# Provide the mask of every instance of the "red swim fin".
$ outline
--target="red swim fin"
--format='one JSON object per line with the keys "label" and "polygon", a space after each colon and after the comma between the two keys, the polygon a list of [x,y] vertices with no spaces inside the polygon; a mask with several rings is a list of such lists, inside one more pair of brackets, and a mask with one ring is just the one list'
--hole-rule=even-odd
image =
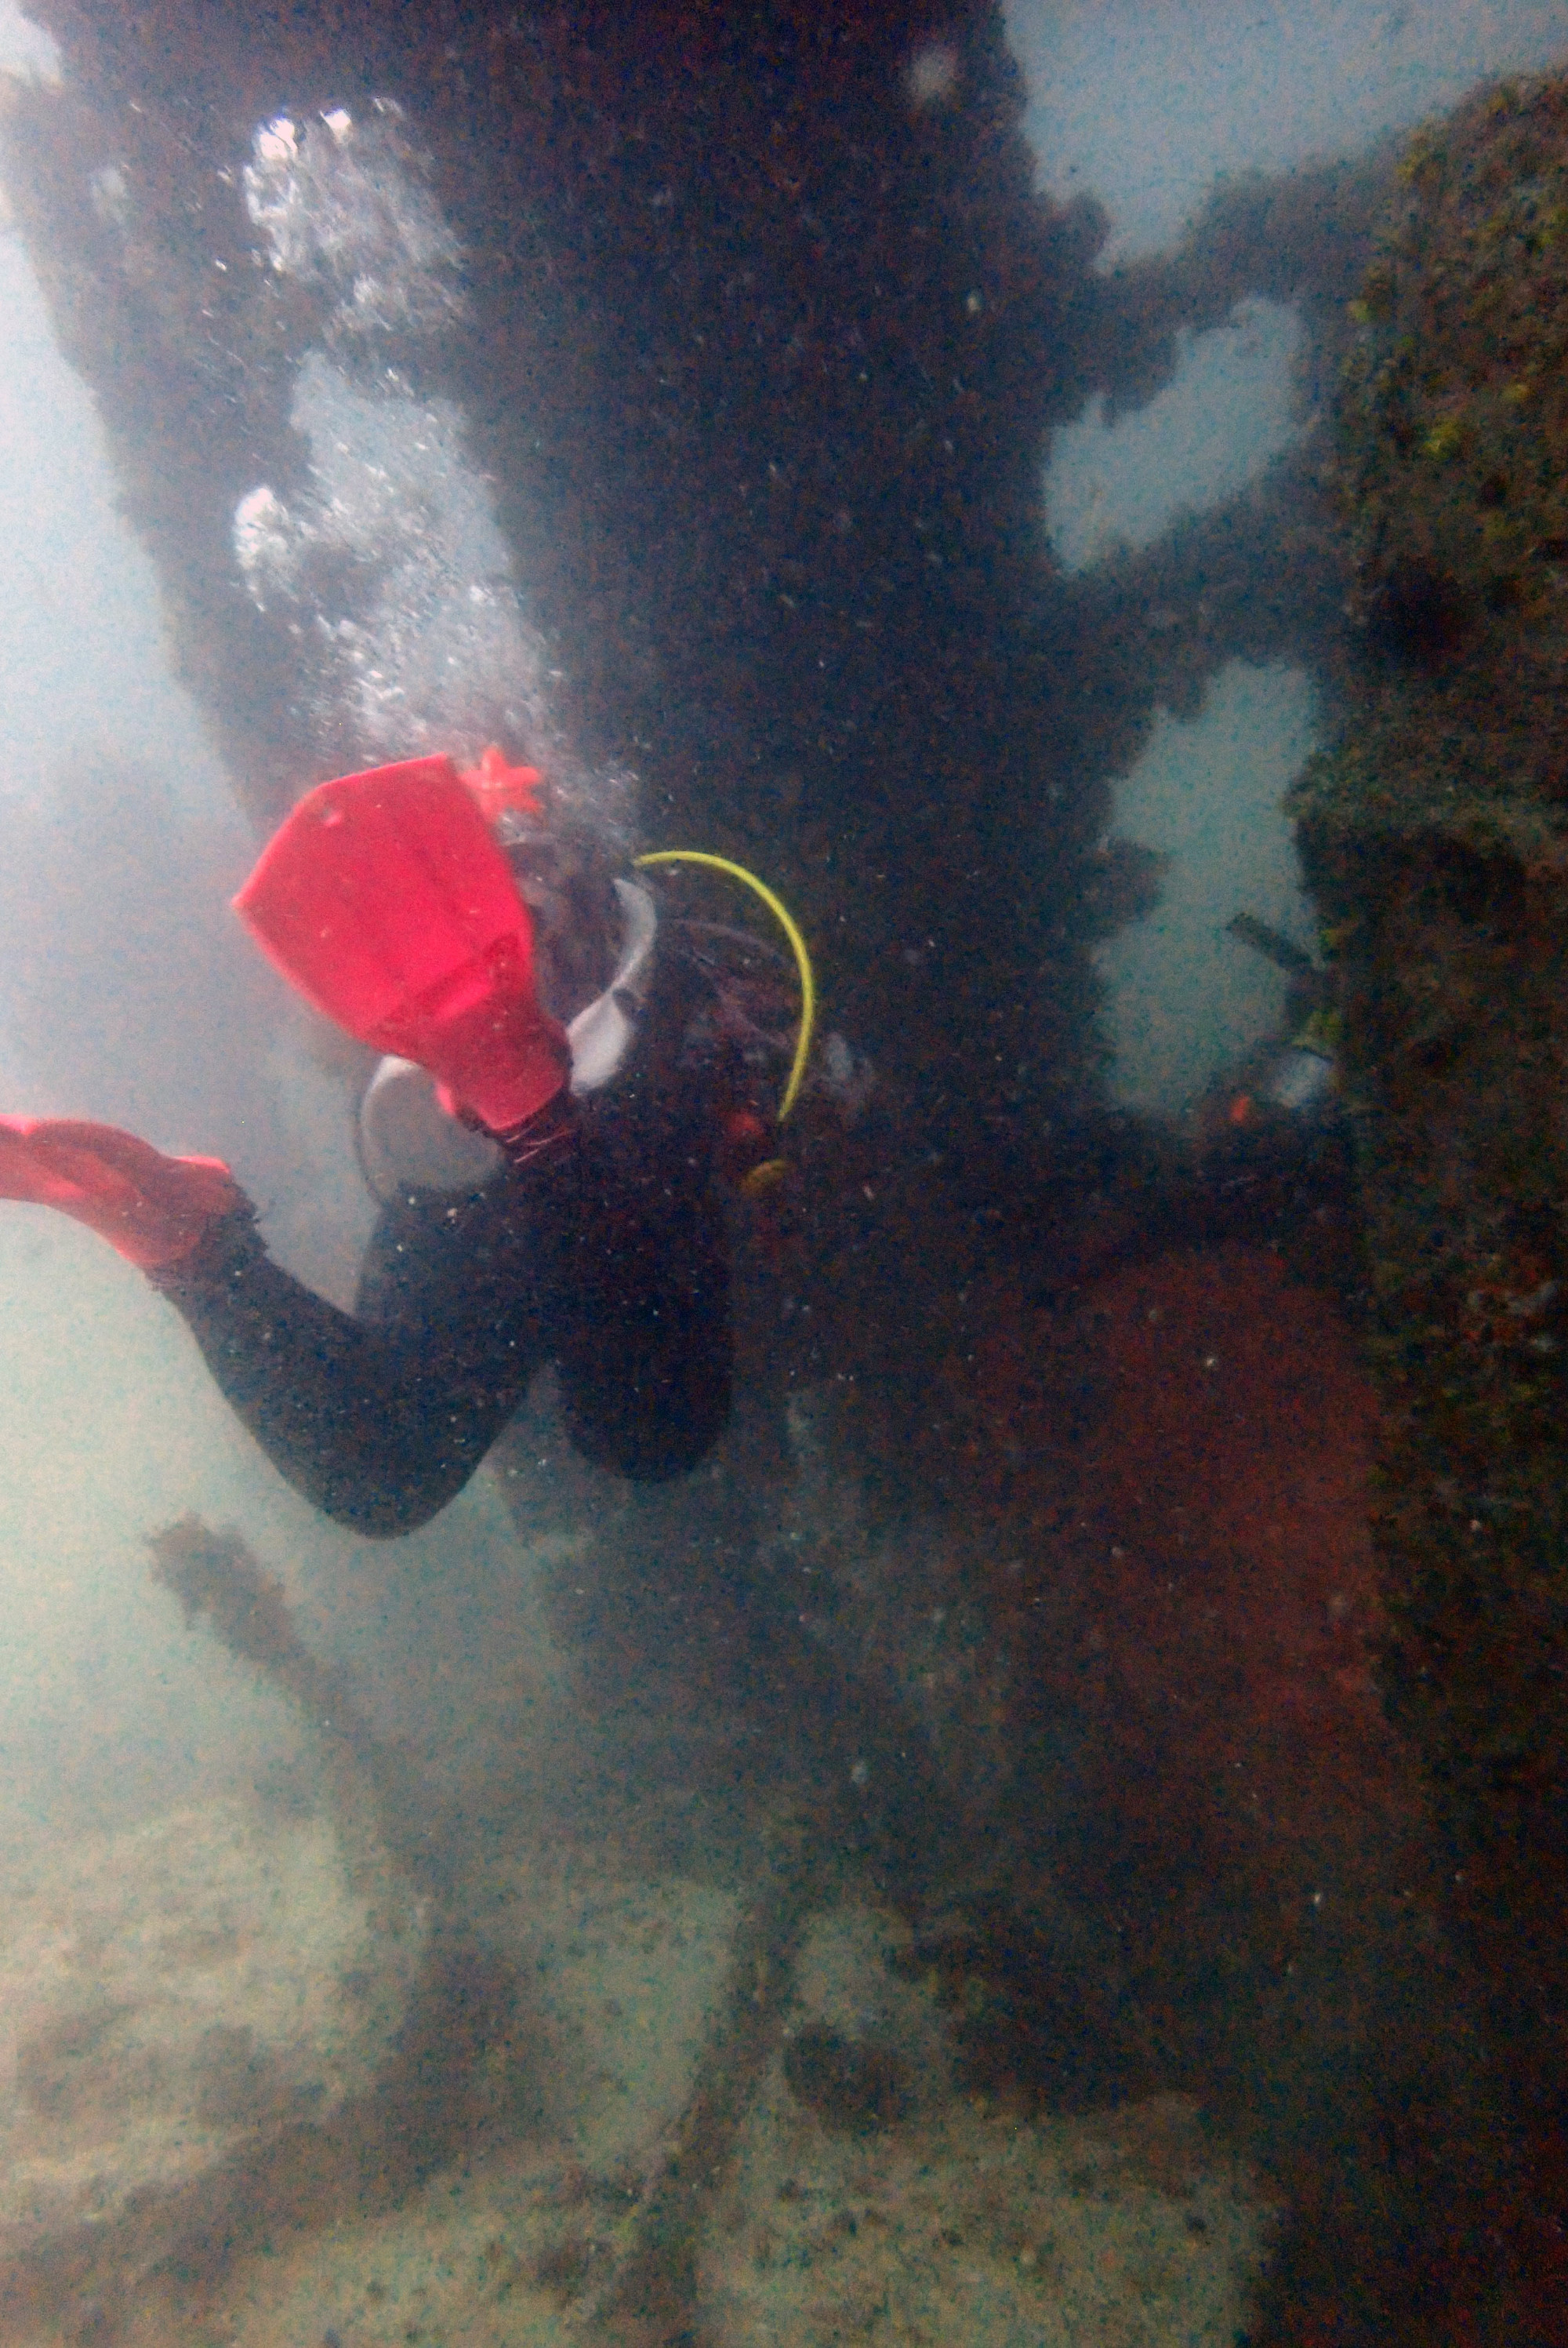
{"label": "red swim fin", "polygon": [[249,1204],[224,1162],[201,1157],[169,1158],[138,1138],[113,1127],[79,1120],[0,1117],[0,1198],[50,1206],[95,1230],[129,1262],[147,1271],[175,1263],[193,1248],[211,1221]]}
{"label": "red swim fin", "polygon": [[408,761],[325,783],[302,798],[264,851],[233,903],[268,956],[305,998],[350,1035],[382,1052],[417,1061],[493,1132],[506,1133],[559,1094],[570,1074],[565,1031],[539,1007],[535,992],[531,922],[503,854],[449,758]]}

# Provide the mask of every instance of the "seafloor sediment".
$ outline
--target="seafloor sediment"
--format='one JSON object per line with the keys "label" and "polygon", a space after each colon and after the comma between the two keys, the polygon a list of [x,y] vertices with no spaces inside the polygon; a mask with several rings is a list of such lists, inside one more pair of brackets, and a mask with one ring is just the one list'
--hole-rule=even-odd
{"label": "seafloor sediment", "polygon": [[[102,2209],[43,2211],[0,2291],[5,2348],[142,2343],[643,2342],[1020,2343],[1309,2339],[1308,2311],[1395,2300],[1411,2181],[1449,2201],[1453,2265],[1420,2278],[1442,2319],[1475,2303],[1452,2142],[1474,2124],[1460,1995],[1440,1942],[1435,1869],[1419,1781],[1374,1703],[1368,1662],[1377,1619],[1365,1526],[1368,1396],[1336,1313],[1262,1251],[1235,1249],[1128,1267],[1054,1304],[986,1299],[989,1352],[971,1363],[968,1507],[912,1541],[904,1614],[885,1531],[823,1497],[809,1449],[791,1475],[795,1586],[765,1547],[746,1582],[657,1564],[658,1513],[614,1508],[517,1556],[532,1618],[571,1642],[573,1704],[591,1744],[574,1796],[489,1782],[506,1737],[507,1660],[473,1725],[379,1756],[367,1721],[335,1716],[315,1773],[291,1766],[268,1796],[277,1822],[247,1842],[243,1901],[203,1861],[208,1830],[194,1812],[35,1865],[34,1894],[95,1978],[143,1981],[148,2006],[189,2016],[167,2098],[186,2168],[160,2179],[92,2116],[141,2095],[136,2001],[107,2024],[80,2123],[98,2159]],[[236,1602],[202,1611],[299,1705],[321,1702],[266,1567],[224,1539],[202,1548],[207,1595],[229,1558]],[[189,1931],[109,1892],[137,1848],[179,1849]],[[12,2124],[46,2134],[72,2064],[71,2017],[54,2055],[19,2047]],[[329,2074],[333,1995],[382,2017],[380,2041],[350,2079]],[[417,1919],[418,1939],[365,1932],[354,1898],[379,1837],[382,1889]],[[903,1767],[939,1867],[917,1858],[886,1783]],[[294,2018],[292,2068],[269,2060],[280,1996]],[[539,1734],[529,1684],[514,1684],[518,1740]],[[321,1849],[335,1893],[281,1853]],[[759,1670],[757,1601],[783,1591]]]}

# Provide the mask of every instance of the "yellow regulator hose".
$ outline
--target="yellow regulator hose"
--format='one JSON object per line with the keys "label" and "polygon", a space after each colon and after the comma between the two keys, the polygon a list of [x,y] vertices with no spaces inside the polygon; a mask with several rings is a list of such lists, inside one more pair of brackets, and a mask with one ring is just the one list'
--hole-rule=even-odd
{"label": "yellow regulator hose", "polygon": [[798,1033],[793,1060],[778,1113],[779,1123],[787,1118],[797,1099],[810,1055],[816,1013],[816,993],[813,966],[800,928],[777,895],[753,873],[729,859],[707,851],[668,850],[640,855],[635,860],[639,868],[668,864],[689,864],[721,871],[750,888],[766,904],[784,930],[794,954],[800,980],[802,1004]]}

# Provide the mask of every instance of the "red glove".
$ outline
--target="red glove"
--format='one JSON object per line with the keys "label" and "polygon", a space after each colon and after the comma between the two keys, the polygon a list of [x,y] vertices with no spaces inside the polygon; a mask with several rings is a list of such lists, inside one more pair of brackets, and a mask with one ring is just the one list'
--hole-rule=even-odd
{"label": "red glove", "polygon": [[169,1158],[148,1143],[118,1128],[87,1121],[0,1117],[0,1198],[50,1206],[97,1231],[128,1261],[144,1270],[162,1269],[190,1253],[212,1220],[250,1204],[225,1164],[212,1158]]}

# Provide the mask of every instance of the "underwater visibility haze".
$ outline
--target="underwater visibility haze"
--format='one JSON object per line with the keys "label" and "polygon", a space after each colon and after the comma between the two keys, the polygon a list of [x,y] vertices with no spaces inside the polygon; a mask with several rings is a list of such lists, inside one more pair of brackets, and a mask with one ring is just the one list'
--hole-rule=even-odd
{"label": "underwater visibility haze", "polygon": [[0,2348],[556,2347],[1555,2348],[1568,2338],[1568,22],[1533,0],[1276,0],[484,6],[36,0],[0,29]]}

